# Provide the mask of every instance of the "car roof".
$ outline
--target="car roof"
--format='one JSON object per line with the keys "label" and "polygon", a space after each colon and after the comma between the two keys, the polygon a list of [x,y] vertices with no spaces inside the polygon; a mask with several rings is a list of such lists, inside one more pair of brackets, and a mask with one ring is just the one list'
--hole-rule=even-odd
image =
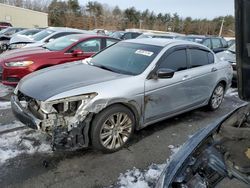
{"label": "car roof", "polygon": [[189,41],[173,39],[157,38],[144,38],[140,39],[133,39],[122,41],[123,42],[127,42],[141,44],[152,45],[157,46],[164,47],[170,44],[188,45],[192,45],[204,47],[203,45],[193,42]]}
{"label": "car roof", "polygon": [[210,35],[212,36],[202,35],[186,35],[188,36],[183,36],[183,38],[197,38],[201,39],[212,38],[221,38],[223,37],[215,36]]}
{"label": "car roof", "polygon": [[168,33],[156,33],[144,32],[146,33],[142,33],[142,35],[155,36],[175,36],[175,34],[170,33],[172,34]]}

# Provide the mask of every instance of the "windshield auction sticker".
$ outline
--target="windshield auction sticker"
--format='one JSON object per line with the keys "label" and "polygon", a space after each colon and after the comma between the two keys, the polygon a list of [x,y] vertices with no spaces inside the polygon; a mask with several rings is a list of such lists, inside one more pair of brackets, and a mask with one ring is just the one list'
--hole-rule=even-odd
{"label": "windshield auction sticker", "polygon": [[142,50],[138,50],[134,53],[137,54],[146,56],[150,56],[149,57],[153,55],[155,53],[148,51]]}

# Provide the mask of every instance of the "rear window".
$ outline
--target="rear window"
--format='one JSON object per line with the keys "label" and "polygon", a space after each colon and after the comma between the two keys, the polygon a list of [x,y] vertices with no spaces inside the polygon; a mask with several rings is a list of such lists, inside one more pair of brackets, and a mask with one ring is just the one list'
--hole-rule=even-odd
{"label": "rear window", "polygon": [[228,44],[226,40],[222,38],[221,40],[223,47],[228,47]]}
{"label": "rear window", "polygon": [[191,61],[191,68],[199,67],[202,66],[210,64],[214,62],[214,55],[210,52],[202,50],[196,49],[191,49],[189,50]]}
{"label": "rear window", "polygon": [[201,43],[204,45],[209,48],[212,48],[211,44],[210,39],[206,39]]}
{"label": "rear window", "polygon": [[212,41],[213,48],[221,48],[222,47],[221,40],[218,38],[213,38]]}

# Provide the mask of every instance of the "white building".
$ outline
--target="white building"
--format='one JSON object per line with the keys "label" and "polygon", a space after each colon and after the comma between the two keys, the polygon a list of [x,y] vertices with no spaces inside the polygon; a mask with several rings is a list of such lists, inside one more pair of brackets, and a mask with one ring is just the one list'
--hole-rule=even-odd
{"label": "white building", "polygon": [[0,3],[0,22],[2,21],[11,23],[13,26],[14,27],[22,27],[26,28],[41,27],[47,27],[48,25],[48,14],[46,13],[35,11],[23,8],[12,6]]}

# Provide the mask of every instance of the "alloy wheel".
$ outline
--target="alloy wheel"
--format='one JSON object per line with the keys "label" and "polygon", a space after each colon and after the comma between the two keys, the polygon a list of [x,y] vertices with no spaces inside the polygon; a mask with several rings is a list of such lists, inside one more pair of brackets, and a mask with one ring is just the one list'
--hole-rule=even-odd
{"label": "alloy wheel", "polygon": [[116,149],[120,147],[126,143],[132,132],[132,128],[133,124],[132,121],[126,113],[116,113],[111,115],[107,118],[107,119],[103,124],[100,133],[100,139],[101,143],[105,148],[112,149]]}
{"label": "alloy wheel", "polygon": [[224,90],[223,86],[219,85],[218,85],[214,91],[212,97],[211,104],[214,109],[216,109],[221,105],[224,95]]}

